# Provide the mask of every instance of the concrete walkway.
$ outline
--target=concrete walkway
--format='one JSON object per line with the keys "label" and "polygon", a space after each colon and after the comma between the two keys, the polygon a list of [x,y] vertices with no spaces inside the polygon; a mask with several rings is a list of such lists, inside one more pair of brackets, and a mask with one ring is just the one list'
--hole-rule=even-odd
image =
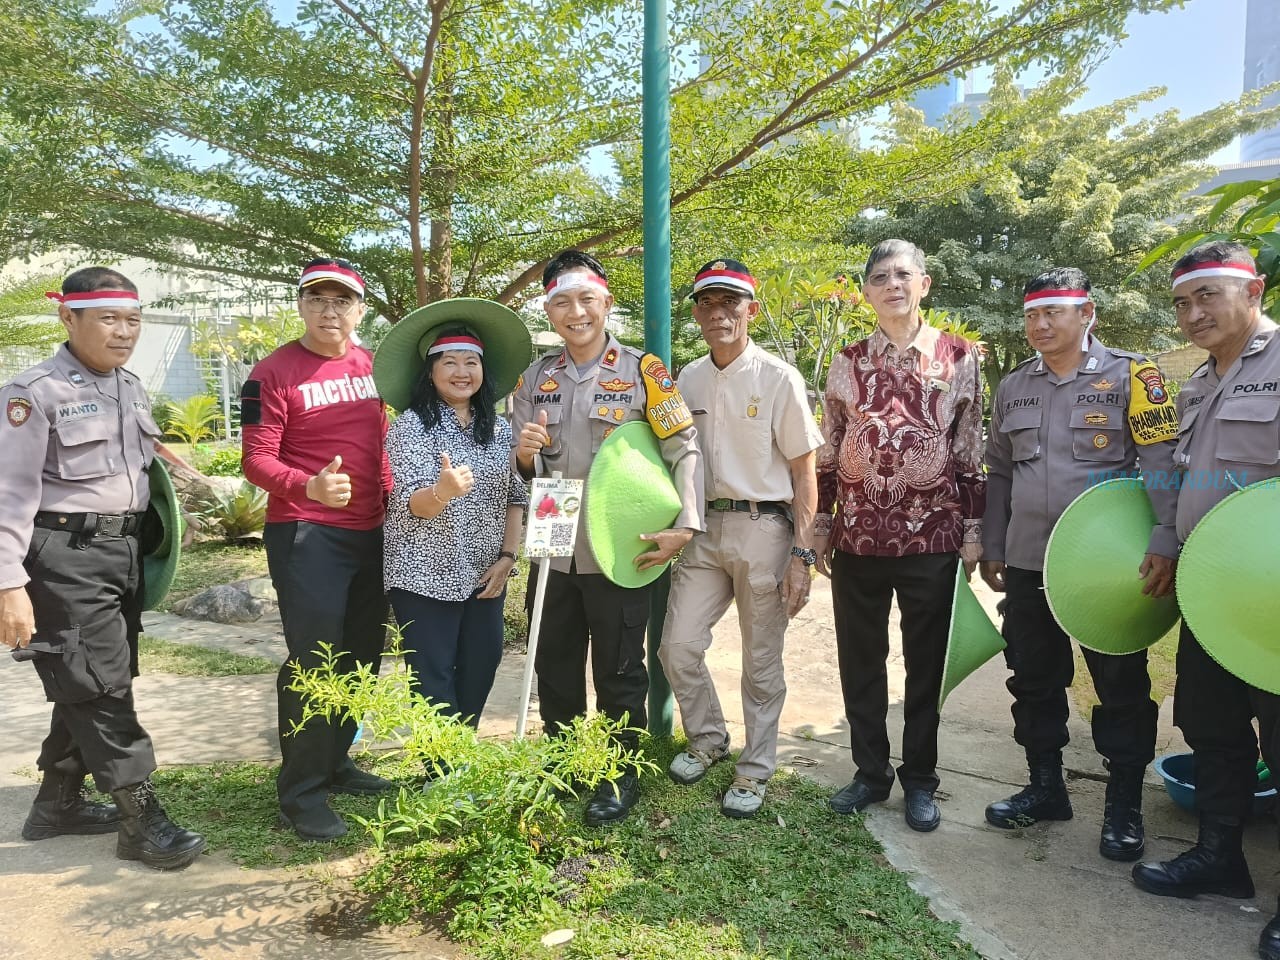
{"label": "concrete walkway", "polygon": [[[1128,865],[1106,861],[1096,854],[1105,775],[1084,723],[1075,719],[1067,756],[1076,819],[1008,833],[984,825],[984,806],[1024,784],[1026,769],[1012,738],[1003,664],[998,658],[969,679],[948,701],[940,734],[942,827],[929,835],[915,834],[903,823],[901,793],[869,811],[868,822],[895,866],[909,873],[939,915],[960,921],[965,935],[986,957],[1014,960],[1249,960],[1280,889],[1280,863],[1273,824],[1253,824],[1245,841],[1259,896],[1254,901],[1177,901],[1147,896],[1131,885]],[[181,874],[161,874],[113,858],[114,837],[68,838],[25,844],[18,834],[33,792],[34,757],[47,725],[48,708],[32,669],[0,660],[0,703],[4,703],[8,734],[0,744],[0,882],[9,893],[9,914],[0,928],[0,958],[36,960],[55,952],[66,960],[169,957],[334,958],[453,957],[458,951],[442,941],[397,931],[343,931],[326,922],[326,880],[349,863],[299,870],[243,870],[216,853]],[[137,683],[138,710],[164,765],[277,756],[272,676],[205,679],[144,675]],[[818,580],[811,604],[790,629],[786,661],[789,691],[778,754],[783,766],[836,788],[853,775],[834,649],[829,587]],[[148,635],[281,660],[284,651],[277,620],[228,628],[151,613],[145,625]],[[1173,806],[1151,773],[1145,798],[1149,856],[1170,857],[1195,840],[1195,819]],[[737,624],[732,612],[717,630],[711,658],[736,745],[741,744]],[[513,731],[524,656],[507,654],[480,732],[506,736]],[[895,743],[901,727],[902,662],[897,655],[891,663],[890,731]],[[1163,705],[1158,753],[1183,749]],[[994,597],[980,585],[975,592],[991,612]]]}

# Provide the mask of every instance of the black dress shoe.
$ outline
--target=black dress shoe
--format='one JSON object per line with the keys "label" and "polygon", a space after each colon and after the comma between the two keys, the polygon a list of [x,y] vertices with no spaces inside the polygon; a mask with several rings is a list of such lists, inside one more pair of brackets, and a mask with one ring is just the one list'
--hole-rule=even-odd
{"label": "black dress shoe", "polygon": [[1261,934],[1258,947],[1258,952],[1261,960],[1280,960],[1280,911],[1264,928]]}
{"label": "black dress shoe", "polygon": [[369,772],[364,771],[353,765],[337,772],[329,787],[330,793],[365,796],[375,795],[396,791],[398,784]]}
{"label": "black dress shoe", "polygon": [[907,825],[912,829],[919,832],[931,832],[939,826],[941,818],[940,811],[934,799],[933,792],[922,788],[907,789],[906,796],[905,818]]}
{"label": "black dress shoe", "polygon": [[878,790],[861,781],[855,779],[831,797],[829,802],[830,806],[835,812],[843,814],[850,814],[863,811],[869,804],[881,802],[889,797],[889,789]]}
{"label": "black dress shoe", "polygon": [[638,778],[633,774],[625,774],[614,781],[604,781],[600,783],[586,808],[584,818],[587,825],[596,826],[617,822],[626,818],[639,799]]}
{"label": "black dress shoe", "polygon": [[293,830],[301,840],[312,842],[328,841],[342,837],[348,832],[348,825],[343,818],[325,804],[299,812],[291,816],[281,812],[278,821],[281,828]]}

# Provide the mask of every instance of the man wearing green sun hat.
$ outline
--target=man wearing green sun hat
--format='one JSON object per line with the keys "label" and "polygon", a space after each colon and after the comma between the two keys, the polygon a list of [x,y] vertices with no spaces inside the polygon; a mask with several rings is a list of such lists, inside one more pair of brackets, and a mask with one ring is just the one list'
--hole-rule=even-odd
{"label": "man wearing green sun hat", "polygon": [[[1102,476],[1130,474],[1138,460],[1149,474],[1171,475],[1176,419],[1158,370],[1146,358],[1107,347],[1091,336],[1096,312],[1087,275],[1075,268],[1056,268],[1029,280],[1023,293],[1026,338],[1037,354],[1003,378],[995,394],[985,459],[988,470],[988,494],[983,529],[982,577],[1008,599],[1004,623],[1015,740],[1025,751],[1031,782],[1016,794],[987,806],[986,820],[1007,830],[1036,820],[1070,820],[1073,812],[1062,774],[1062,749],[1068,741],[1068,687],[1075,671],[1071,640],[1056,621],[1046,598],[1045,550],[1052,531],[1069,504]],[[1117,656],[1081,647],[1100,700],[1090,719],[1095,747],[1107,759],[1110,770],[1099,849],[1102,856],[1117,860],[1135,860],[1145,848],[1140,793],[1145,767],[1153,760],[1158,709],[1151,697],[1145,649]],[[1168,484],[1152,483],[1147,492],[1159,522],[1145,539],[1146,556],[1131,572],[1146,579],[1146,591],[1155,598],[1170,594],[1177,546],[1172,525],[1177,492]],[[1109,542],[1094,542],[1089,549],[1105,551]]]}
{"label": "man wearing green sun hat", "polygon": [[[1209,352],[1209,359],[1188,379],[1178,398],[1181,425],[1175,458],[1184,478],[1177,503],[1177,532],[1191,561],[1193,535],[1212,509],[1237,489],[1280,477],[1280,335],[1276,324],[1261,312],[1265,281],[1248,249],[1237,243],[1220,241],[1199,245],[1178,260],[1172,270],[1173,307],[1180,328],[1191,342]],[[1178,588],[1185,612],[1178,646],[1174,719],[1194,753],[1199,834],[1197,844],[1171,861],[1136,864],[1131,877],[1146,893],[1187,898],[1206,893],[1248,900],[1256,892],[1242,848],[1243,830],[1257,784],[1256,764],[1259,748],[1272,772],[1280,768],[1280,696],[1227,670],[1213,654],[1217,646],[1237,638],[1193,634],[1198,619],[1183,584]],[[1264,960],[1280,960],[1280,909],[1261,932],[1257,953]],[[1248,582],[1249,574],[1232,568],[1229,561],[1221,569],[1223,595],[1233,593],[1233,580]],[[1252,628],[1261,638],[1275,638],[1275,623],[1257,623]],[[1276,563],[1255,580],[1274,590]],[[1277,677],[1257,678],[1276,690]],[[1242,591],[1233,598],[1238,605],[1249,603]],[[1230,541],[1237,531],[1223,531]]]}
{"label": "man wearing green sun hat", "polygon": [[[566,478],[587,479],[598,451],[616,427],[633,421],[647,422],[658,439],[662,458],[672,475],[682,509],[668,528],[641,535],[656,546],[637,560],[637,573],[667,564],[702,527],[703,478],[692,415],[660,358],[620,344],[605,327],[613,303],[604,267],[590,254],[568,249],[553,257],[544,270],[545,312],[565,348],[533,363],[524,373],[513,395],[514,458],[523,478],[546,477],[558,470]],[[585,664],[589,650],[599,710],[609,718],[644,728],[648,685],[644,639],[649,615],[650,587],[629,575],[622,584],[606,578],[586,536],[578,535],[573,558],[552,558],[536,662],[540,715],[549,733],[587,711]],[[639,798],[637,775],[633,771],[601,784],[585,809],[587,824],[598,825],[625,819]],[[638,750],[637,736],[628,730],[618,738],[628,751]],[[583,514],[590,514],[592,493],[588,482]]]}

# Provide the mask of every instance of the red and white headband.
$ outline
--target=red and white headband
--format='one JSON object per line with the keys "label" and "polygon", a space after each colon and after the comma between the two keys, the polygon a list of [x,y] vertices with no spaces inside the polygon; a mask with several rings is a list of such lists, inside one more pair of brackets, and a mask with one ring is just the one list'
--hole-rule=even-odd
{"label": "red and white headband", "polygon": [[1210,277],[1230,277],[1248,280],[1255,279],[1257,275],[1254,264],[1250,262],[1206,261],[1187,265],[1180,270],[1174,270],[1172,277],[1172,287],[1185,282]]}
{"label": "red and white headband", "polygon": [[607,281],[592,271],[586,268],[558,274],[546,287],[545,295],[549,298],[555,294],[590,285],[597,285],[607,291],[608,287]]}
{"label": "red and white headband", "polygon": [[1036,308],[1048,306],[1079,306],[1090,301],[1089,293],[1082,289],[1043,289],[1024,294],[1024,309]]}
{"label": "red and white headband", "polygon": [[140,298],[136,292],[121,290],[96,290],[98,291],[69,293],[46,292],[45,297],[75,309],[119,307],[124,308],[140,308]]}
{"label": "red and white headband", "polygon": [[328,281],[337,282],[363,297],[365,292],[365,284],[360,275],[354,270],[330,263],[332,264],[320,264],[306,268],[303,272],[299,282],[299,290],[318,282]]}
{"label": "red and white headband", "polygon": [[708,287],[725,287],[743,292],[754,298],[756,287],[756,280],[751,274],[724,268],[713,268],[696,275],[693,287],[693,296]]}
{"label": "red and white headband", "polygon": [[471,351],[483,355],[484,351],[482,342],[476,337],[464,334],[457,334],[439,337],[428,350],[426,355],[430,356],[450,351]]}

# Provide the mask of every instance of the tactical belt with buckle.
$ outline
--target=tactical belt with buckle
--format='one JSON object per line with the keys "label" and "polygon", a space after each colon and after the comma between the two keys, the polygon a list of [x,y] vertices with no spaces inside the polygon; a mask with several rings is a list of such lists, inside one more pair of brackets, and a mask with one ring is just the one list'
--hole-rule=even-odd
{"label": "tactical belt with buckle", "polygon": [[719,498],[707,502],[708,509],[720,511],[769,513],[785,517],[789,515],[787,505],[781,502],[769,501],[759,501],[755,503],[754,510],[751,501]]}
{"label": "tactical belt with buckle", "polygon": [[140,530],[143,513],[132,513],[120,515],[111,515],[91,513],[74,513],[38,512],[35,517],[35,525],[39,527],[85,534],[94,537],[115,537],[135,535]]}

